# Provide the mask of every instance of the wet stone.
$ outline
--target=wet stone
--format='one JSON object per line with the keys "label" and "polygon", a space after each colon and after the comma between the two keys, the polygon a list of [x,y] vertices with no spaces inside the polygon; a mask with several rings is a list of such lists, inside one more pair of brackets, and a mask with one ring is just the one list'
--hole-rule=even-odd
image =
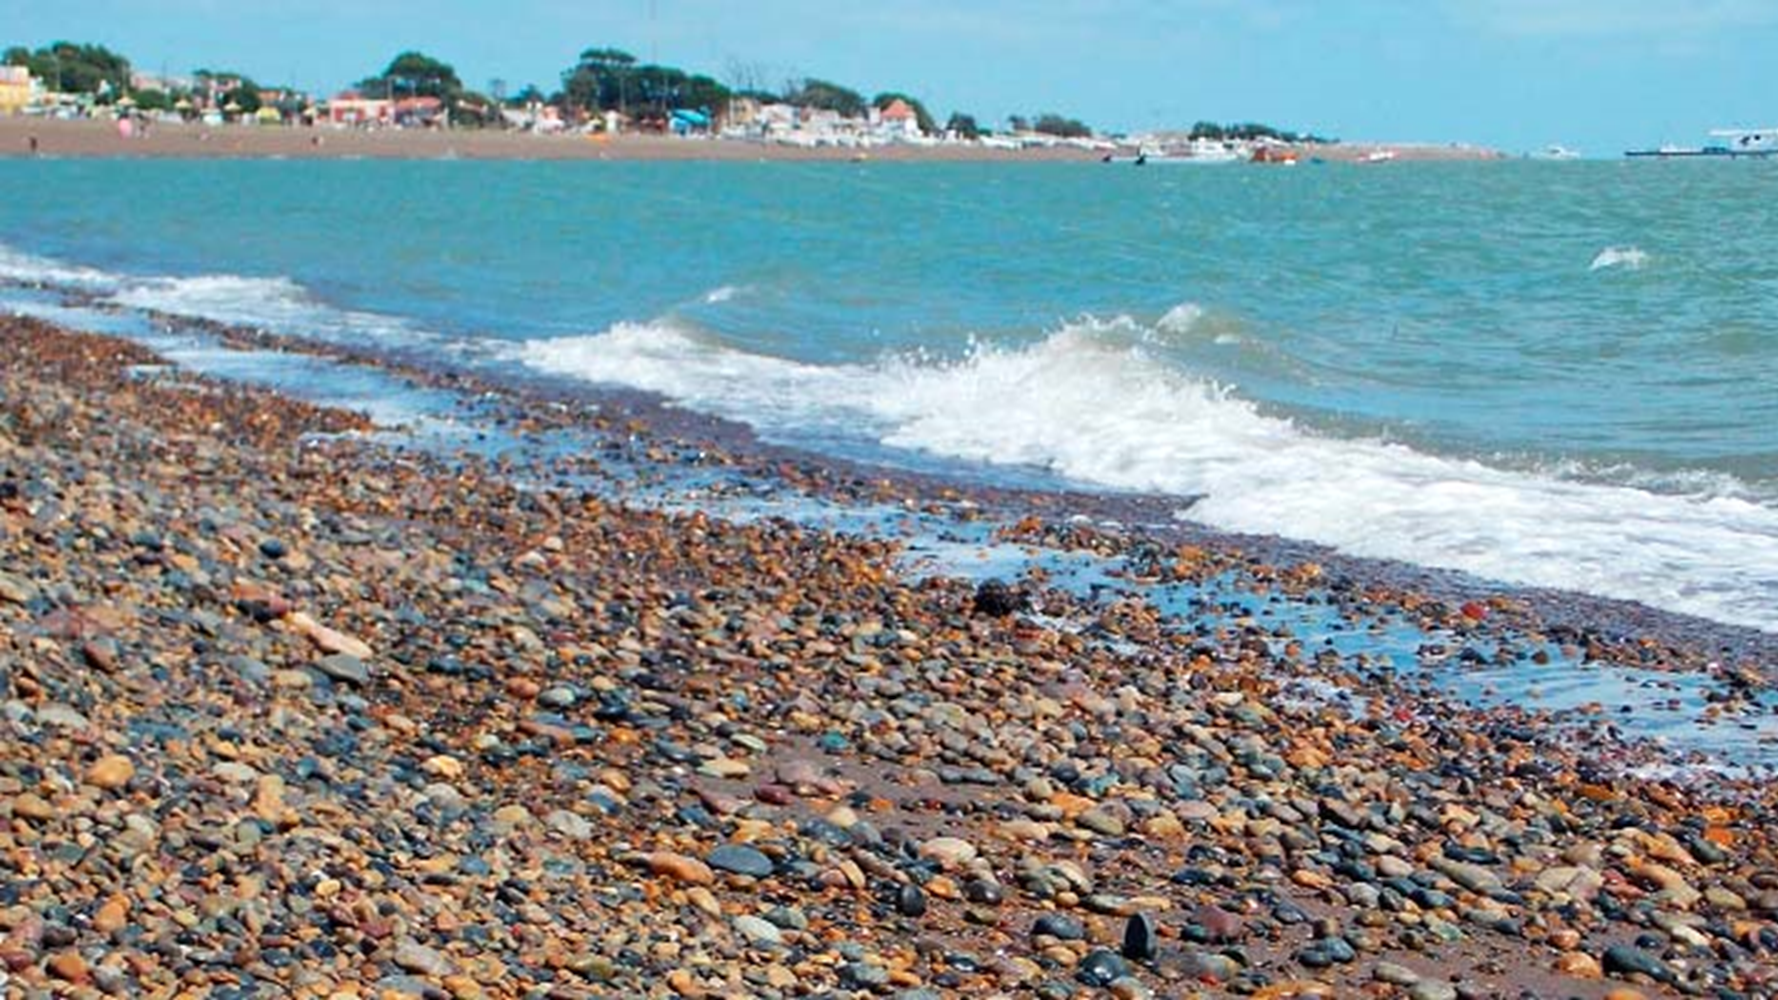
{"label": "wet stone", "polygon": [[927,901],[924,893],[917,885],[906,884],[900,886],[896,894],[896,911],[905,917],[921,917],[927,912]]}
{"label": "wet stone", "polygon": [[1032,931],[1033,936],[1045,936],[1064,941],[1082,940],[1085,936],[1085,930],[1080,921],[1067,915],[1050,913],[1038,917],[1033,926]]}
{"label": "wet stone", "polygon": [[1125,960],[1115,953],[1105,949],[1094,949],[1081,962],[1076,971],[1075,978],[1086,985],[1098,987],[1105,987],[1128,974],[1129,968]]}

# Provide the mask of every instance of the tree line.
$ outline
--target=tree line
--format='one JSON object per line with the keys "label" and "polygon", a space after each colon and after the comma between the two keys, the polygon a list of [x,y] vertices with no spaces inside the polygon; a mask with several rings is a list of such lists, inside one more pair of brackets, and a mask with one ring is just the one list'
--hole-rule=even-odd
{"label": "tree line", "polygon": [[[590,47],[560,74],[561,87],[550,94],[531,84],[508,96],[496,80],[485,94],[466,87],[453,65],[414,49],[397,54],[385,68],[358,81],[355,88],[366,97],[439,99],[457,125],[498,124],[502,107],[553,104],[571,117],[590,117],[614,111],[625,116],[663,119],[675,109],[696,109],[720,118],[734,99],[780,102],[857,118],[901,100],[912,110],[921,131],[930,134],[945,131],[973,139],[988,131],[973,114],[957,111],[941,126],[922,101],[904,92],[886,91],[869,98],[840,83],[814,78],[795,79],[772,91],[745,79],[759,74],[737,72],[733,87],[705,73],[642,61],[618,47]],[[94,95],[103,102],[129,96],[144,110],[168,109],[192,93],[132,87],[129,59],[100,45],[58,41],[33,50],[18,45],[4,50],[0,62],[24,66],[59,92]],[[247,113],[258,111],[267,90],[245,74],[199,69],[194,90]],[[1325,140],[1255,123],[1225,125],[1202,121],[1193,126],[1192,137],[1215,139],[1273,138],[1288,142]],[[1008,129],[1071,138],[1091,137],[1095,130],[1078,119],[1048,112],[1032,116],[1010,115]],[[291,114],[293,97],[285,96],[279,110]]]}

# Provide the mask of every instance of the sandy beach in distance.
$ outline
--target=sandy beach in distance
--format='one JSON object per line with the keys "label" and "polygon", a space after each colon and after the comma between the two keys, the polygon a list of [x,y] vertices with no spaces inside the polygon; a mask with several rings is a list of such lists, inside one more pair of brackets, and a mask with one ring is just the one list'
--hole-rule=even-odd
{"label": "sandy beach in distance", "polygon": [[[1014,149],[969,145],[804,148],[774,144],[637,134],[614,137],[479,130],[352,129],[156,123],[146,137],[122,138],[112,121],[0,117],[0,157],[31,156],[31,137],[37,137],[37,155],[48,157],[405,159],[797,161],[986,162],[1093,162],[1104,153],[1070,147]],[[1353,143],[1305,148],[1305,155],[1341,162],[1361,161],[1373,151],[1385,148],[1401,160],[1475,160],[1500,158],[1496,152],[1472,147]]]}
{"label": "sandy beach in distance", "polygon": [[636,134],[611,138],[573,134],[553,135],[491,130],[356,129],[155,123],[146,137],[120,138],[114,122],[98,120],[67,121],[17,117],[0,119],[0,156],[30,155],[30,136],[38,138],[38,155],[49,157],[419,159],[582,160],[703,160],[848,161],[863,158],[874,160],[973,161],[1094,160],[1101,154],[1073,148],[1009,150],[978,146],[842,148],[802,148],[782,145]]}

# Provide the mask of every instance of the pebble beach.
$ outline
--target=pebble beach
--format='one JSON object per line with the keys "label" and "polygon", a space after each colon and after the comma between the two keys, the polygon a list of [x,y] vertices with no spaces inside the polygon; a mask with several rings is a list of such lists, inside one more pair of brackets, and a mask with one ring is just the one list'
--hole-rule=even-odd
{"label": "pebble beach", "polygon": [[[1317,648],[1253,615],[1182,617],[1135,596],[1091,600],[1032,573],[1003,581],[909,572],[897,542],[770,518],[742,521],[567,487],[483,453],[392,447],[364,415],[183,371],[138,343],[14,317],[0,322],[0,978],[6,996],[371,997],[1509,997],[1771,997],[1778,991],[1778,883],[1772,783],[1730,769],[1683,768],[1659,748],[1623,738],[1603,705],[1557,719],[1525,706],[1475,707],[1425,682]],[[1689,638],[1562,622],[1524,594],[1425,594],[1394,579],[1212,539],[1184,541],[1085,526],[1036,497],[995,534],[1003,544],[1116,558],[1128,576],[1184,586],[1228,580],[1281,606],[1317,605],[1336,617],[1385,616],[1426,634],[1425,659],[1574,657],[1703,680],[1710,715],[1756,714],[1769,681],[1759,662]],[[1004,498],[983,494],[964,505],[942,484],[803,471],[783,456],[699,438],[656,411],[566,407],[489,389],[504,425],[526,433],[571,423],[659,466],[770,467],[797,490],[977,516]]]}

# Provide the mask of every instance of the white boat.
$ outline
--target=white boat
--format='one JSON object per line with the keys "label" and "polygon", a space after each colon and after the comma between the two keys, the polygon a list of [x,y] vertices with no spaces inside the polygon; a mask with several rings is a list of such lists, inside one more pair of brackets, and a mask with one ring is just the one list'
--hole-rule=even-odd
{"label": "white boat", "polygon": [[1712,147],[1725,150],[1727,155],[1768,157],[1778,155],[1778,128],[1758,128],[1754,129],[1716,129],[1709,133],[1711,137],[1724,141]]}
{"label": "white boat", "polygon": [[1534,159],[1557,161],[1579,160],[1582,156],[1579,152],[1560,145],[1550,145],[1543,150],[1533,155]]}
{"label": "white boat", "polygon": [[1684,147],[1665,145],[1655,149],[1642,149],[1626,151],[1627,157],[1664,159],[1704,157],[1739,158],[1778,158],[1778,127],[1751,129],[1715,129],[1708,134],[1718,142],[1702,147]]}
{"label": "white boat", "polygon": [[1174,165],[1197,166],[1221,165],[1245,162],[1246,154],[1228,142],[1222,142],[1205,139],[1194,139],[1187,146],[1171,148],[1155,147],[1143,147],[1134,155],[1117,156],[1107,155],[1103,161],[1113,163],[1127,163],[1140,166],[1153,165]]}

